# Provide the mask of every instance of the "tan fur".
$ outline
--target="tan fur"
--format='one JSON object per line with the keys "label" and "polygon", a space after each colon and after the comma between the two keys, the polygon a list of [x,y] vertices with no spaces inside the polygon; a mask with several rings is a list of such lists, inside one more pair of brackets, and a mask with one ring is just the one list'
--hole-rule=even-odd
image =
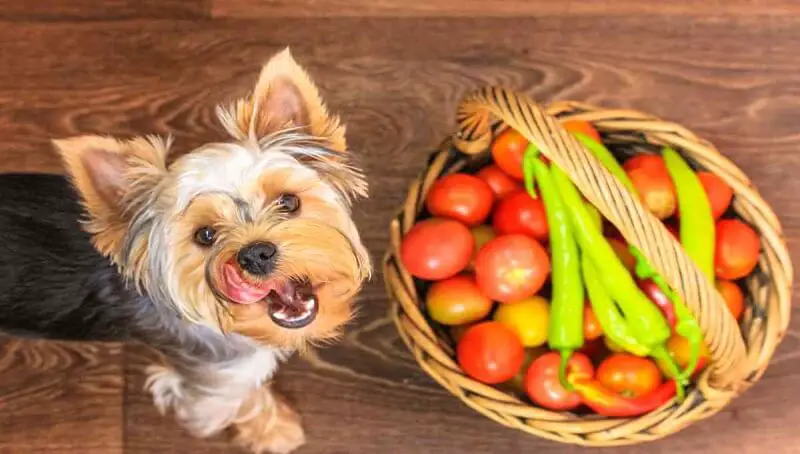
{"label": "tan fur", "polygon": [[[223,112],[223,116],[230,119],[225,124],[231,134],[240,139],[250,138],[257,140],[277,131],[294,127],[304,129],[312,136],[326,140],[329,144],[330,148],[342,152],[346,151],[345,130],[338,116],[330,115],[308,73],[298,65],[287,48],[269,61],[263,68],[255,88],[251,95],[237,101],[228,109]],[[299,111],[293,107],[300,107]]]}
{"label": "tan fur", "polygon": [[92,233],[95,247],[105,255],[116,258],[121,246],[121,242],[126,231],[131,207],[143,202],[142,198],[147,197],[149,193],[166,173],[166,159],[170,144],[156,137],[138,138],[122,141],[107,137],[93,136],[81,136],[53,141],[63,161],[67,172],[81,196],[89,217],[86,227],[88,232]]}
{"label": "tan fur", "polygon": [[252,393],[242,407],[239,420],[234,423],[235,442],[251,452],[260,453],[288,454],[306,442],[299,415],[279,396],[274,394],[266,384]]}

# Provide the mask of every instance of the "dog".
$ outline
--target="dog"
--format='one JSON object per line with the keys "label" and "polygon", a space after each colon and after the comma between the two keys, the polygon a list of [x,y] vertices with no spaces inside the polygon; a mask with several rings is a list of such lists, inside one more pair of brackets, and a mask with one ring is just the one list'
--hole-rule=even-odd
{"label": "dog", "polygon": [[180,424],[194,436],[207,437],[231,429],[236,443],[253,452],[289,453],[305,442],[300,416],[269,386],[276,368],[293,353],[336,339],[354,312],[353,301],[372,271],[370,257],[351,218],[352,203],[369,195],[365,176],[352,161],[339,117],[329,113],[308,73],[297,64],[288,48],[268,60],[250,94],[216,111],[227,138],[178,155],[170,154],[172,139],[152,136],[123,139],[100,136],[82,136],[53,140],[67,175],[6,174],[0,180],[0,332],[14,336],[69,340],[141,342],[160,352],[165,362],[148,368],[146,386],[162,414],[171,410]]}

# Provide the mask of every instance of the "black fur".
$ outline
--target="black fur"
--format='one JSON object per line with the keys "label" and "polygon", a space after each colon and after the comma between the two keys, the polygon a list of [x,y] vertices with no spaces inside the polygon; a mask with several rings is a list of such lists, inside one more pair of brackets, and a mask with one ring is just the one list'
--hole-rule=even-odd
{"label": "black fur", "polygon": [[14,174],[0,176],[0,330],[11,334],[71,340],[123,340],[131,337],[131,308],[152,305],[147,299],[128,289],[109,260],[99,254],[91,245],[89,235],[81,229],[79,220],[83,215],[83,210],[72,187],[63,176]]}

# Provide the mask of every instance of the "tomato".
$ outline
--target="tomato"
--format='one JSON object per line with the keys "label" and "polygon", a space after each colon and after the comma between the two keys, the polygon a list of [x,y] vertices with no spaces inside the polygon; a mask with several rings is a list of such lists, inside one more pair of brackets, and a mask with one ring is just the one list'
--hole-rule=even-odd
{"label": "tomato", "polygon": [[663,171],[642,167],[627,172],[634,186],[637,190],[640,198],[649,211],[653,213],[656,217],[662,220],[674,215],[677,205],[677,197],[673,183],[665,168]]}
{"label": "tomato", "polygon": [[546,215],[545,208],[540,198],[533,199],[524,189],[504,198],[499,202],[494,212],[492,225],[498,234],[523,234],[531,236],[541,242],[546,242],[549,238],[549,232]]}
{"label": "tomato", "polygon": [[523,156],[528,143],[527,139],[515,130],[508,128],[499,135],[494,141],[491,148],[491,153],[496,165],[508,175],[522,181],[524,177],[522,167]]}
{"label": "tomato", "polygon": [[618,239],[612,238],[607,238],[608,241],[625,267],[632,272],[635,270],[636,262],[635,258],[630,251],[628,245],[624,242]]}
{"label": "tomato", "polygon": [[547,352],[547,349],[543,347],[539,347],[535,348],[526,348],[525,351],[523,363],[516,375],[506,382],[505,385],[513,391],[525,393],[525,379],[526,373],[531,364],[539,357]]}
{"label": "tomato", "polygon": [[727,210],[731,203],[733,196],[733,191],[731,187],[718,176],[710,172],[704,171],[700,171],[697,175],[705,190],[712,208],[712,214],[715,219],[720,218]]}
{"label": "tomato", "polygon": [[513,179],[495,164],[483,168],[475,175],[480,179],[487,183],[492,190],[497,200],[502,199],[508,195],[522,189],[522,185],[518,181]]}
{"label": "tomato", "polygon": [[489,384],[497,384],[511,379],[518,371],[524,360],[524,348],[518,337],[511,330],[496,322],[489,321],[477,324],[469,328],[464,334],[457,346],[457,357],[459,365],[466,374],[479,381]]}
{"label": "tomato", "polygon": [[741,320],[744,310],[744,295],[740,287],[736,283],[725,280],[717,280],[716,284],[716,288],[723,297],[732,315],[737,321]]}
{"label": "tomato", "polygon": [[741,221],[733,219],[726,219],[716,223],[715,273],[718,278],[733,280],[747,276],[753,271],[758,262],[760,247],[760,239],[754,230],[749,226]]}
{"label": "tomato", "polygon": [[514,331],[521,340],[524,346],[529,347],[537,347],[542,345],[547,341],[549,321],[549,304],[547,300],[540,296],[534,296],[529,298],[500,305],[493,315],[493,319]]}
{"label": "tomato", "polygon": [[[574,409],[582,404],[581,396],[574,392],[567,391],[561,384],[559,378],[560,354],[556,352],[548,352],[537,358],[528,369],[525,379],[525,389],[530,399],[536,404],[544,408],[556,411],[565,411]],[[567,372],[568,376],[572,374],[588,377],[594,376],[594,368],[588,357],[576,351],[569,360]]]}
{"label": "tomato", "polygon": [[662,382],[662,374],[658,367],[652,360],[624,353],[614,353],[601,363],[597,370],[597,379],[608,389],[626,397],[636,397],[648,394],[660,386]]}
{"label": "tomato", "polygon": [[444,325],[459,325],[480,320],[486,317],[492,309],[493,301],[481,293],[473,277],[468,275],[458,275],[448,279],[435,282],[428,291],[426,298],[426,306],[428,313],[433,320]]}
{"label": "tomato", "polygon": [[590,123],[584,120],[566,120],[562,125],[565,129],[571,132],[576,132],[581,133],[598,142],[602,144],[602,140],[600,135],[596,128]]}
{"label": "tomato", "polygon": [[527,236],[517,234],[500,236],[486,243],[479,252],[475,260],[475,270],[477,283],[484,294],[496,301],[506,303],[530,297],[540,290],[544,284],[550,272],[550,262],[547,252],[539,243]]}
{"label": "tomato", "polygon": [[662,172],[667,173],[666,165],[663,159],[660,155],[641,153],[630,158],[624,162],[623,167],[626,172],[630,172],[637,169],[646,169],[657,173]]}
{"label": "tomato", "polygon": [[426,202],[426,207],[433,216],[451,218],[472,226],[480,224],[488,218],[494,201],[494,195],[490,186],[478,177],[462,173],[456,173],[441,178],[433,183],[427,195]]}
{"label": "tomato", "polygon": [[[678,365],[680,369],[684,369],[688,366],[691,359],[691,347],[687,339],[677,334],[673,334],[667,341],[665,345],[668,352]],[[700,347],[698,363],[694,373],[700,372],[707,365],[710,358],[710,351],[704,341]],[[655,362],[665,375],[669,369],[659,359]]]}
{"label": "tomato", "polygon": [[403,240],[401,246],[401,259],[408,272],[415,277],[430,280],[438,280],[451,277],[459,273],[468,265],[474,249],[474,242],[469,230],[464,224],[453,220],[436,218],[432,218],[418,223],[411,228]]}
{"label": "tomato", "polygon": [[587,341],[591,341],[597,339],[602,336],[603,332],[602,328],[592,309],[591,305],[586,302],[584,309],[584,337]]}

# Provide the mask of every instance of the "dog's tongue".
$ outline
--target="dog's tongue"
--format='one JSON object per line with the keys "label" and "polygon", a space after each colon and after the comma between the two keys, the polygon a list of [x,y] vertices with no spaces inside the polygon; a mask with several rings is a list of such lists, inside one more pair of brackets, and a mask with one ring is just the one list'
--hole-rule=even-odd
{"label": "dog's tongue", "polygon": [[244,281],[238,269],[235,264],[229,262],[224,265],[223,270],[223,275],[226,287],[225,292],[230,299],[240,304],[252,304],[261,301],[277,286],[273,281],[266,281],[257,285]]}

